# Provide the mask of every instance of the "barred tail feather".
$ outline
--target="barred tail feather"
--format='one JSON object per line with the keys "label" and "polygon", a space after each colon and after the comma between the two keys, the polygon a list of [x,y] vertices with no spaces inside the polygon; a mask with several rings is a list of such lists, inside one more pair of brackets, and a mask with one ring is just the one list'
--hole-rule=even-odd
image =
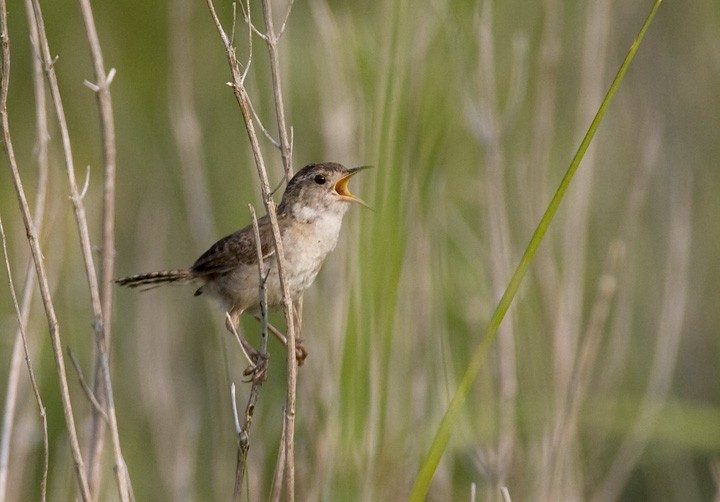
{"label": "barred tail feather", "polygon": [[193,278],[190,269],[177,269],[171,270],[153,272],[134,275],[121,278],[114,281],[121,286],[133,288],[142,287],[146,287],[150,288],[167,283],[182,282],[186,282]]}

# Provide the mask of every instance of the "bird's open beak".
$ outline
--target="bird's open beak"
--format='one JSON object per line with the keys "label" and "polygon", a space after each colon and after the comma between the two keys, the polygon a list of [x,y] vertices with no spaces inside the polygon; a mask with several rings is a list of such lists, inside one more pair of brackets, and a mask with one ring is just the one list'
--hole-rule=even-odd
{"label": "bird's open beak", "polygon": [[371,208],[368,204],[360,198],[351,193],[347,185],[351,178],[360,171],[371,167],[373,166],[359,166],[361,167],[356,167],[349,170],[349,174],[342,178],[335,184],[334,189],[335,191],[341,198],[350,202],[356,202],[366,207]]}

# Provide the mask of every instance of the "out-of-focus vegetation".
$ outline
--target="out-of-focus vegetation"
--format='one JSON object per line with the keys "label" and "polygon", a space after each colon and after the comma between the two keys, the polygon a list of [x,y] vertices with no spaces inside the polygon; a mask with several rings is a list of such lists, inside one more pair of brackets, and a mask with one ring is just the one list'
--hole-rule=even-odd
{"label": "out-of-focus vegetation", "polygon": [[[325,160],[377,166],[353,180],[353,187],[375,210],[353,209],[346,219],[341,242],[305,299],[303,332],[310,355],[299,374],[297,430],[297,486],[299,500],[399,500],[406,496],[454,389],[541,214],[645,16],[651,2],[479,2],[441,0],[414,2],[308,1],[294,4],[281,47],[285,102],[294,139],[294,166]],[[503,485],[515,500],[707,500],[717,493],[720,468],[720,173],[717,111],[720,107],[720,10],[715,0],[700,0],[690,9],[678,1],[663,4],[540,251],[471,396],[430,489],[432,500],[469,500],[473,483],[480,499],[498,499]],[[107,65],[118,70],[112,86],[118,149],[117,275],[188,265],[215,240],[248,223],[247,202],[261,206],[258,185],[239,111],[229,88],[226,56],[203,1],[131,2],[96,2],[95,15]],[[236,443],[228,387],[241,381],[246,362],[222,326],[223,314],[187,289],[166,287],[144,293],[116,290],[111,365],[121,442],[137,500],[227,500],[233,489]],[[45,20],[63,95],[79,178],[90,165],[87,203],[94,243],[100,241],[101,161],[95,96],[82,82],[93,78],[81,19],[74,1],[45,5]],[[89,303],[53,116],[48,219],[41,239],[65,344],[76,352],[87,375],[91,374],[93,341]],[[43,310],[37,301],[28,327],[32,359],[47,409],[50,432],[50,500],[71,500],[75,485]],[[27,191],[36,185],[30,37],[22,7],[11,5],[9,24],[13,63],[9,101],[10,127]],[[284,349],[272,340],[270,376],[262,391],[252,430],[248,488],[251,500],[263,499],[269,491],[280,438],[285,388]],[[43,443],[37,410],[24,371],[10,458],[8,500],[30,500],[38,496]],[[30,256],[7,168],[0,171],[0,205],[17,286]],[[255,38],[248,81],[256,110],[270,131],[276,130],[265,46]],[[0,288],[0,398],[4,399],[16,321],[7,288]],[[71,373],[71,388],[81,439],[86,442],[90,407]],[[108,446],[101,501],[117,497]],[[281,183],[281,161],[273,147],[265,142],[272,180]],[[246,30],[240,19],[235,37],[242,59],[247,56]],[[257,342],[258,323],[251,319],[243,323],[248,338]],[[231,25],[231,4],[217,4],[227,30]],[[248,389],[240,385],[241,406]]]}

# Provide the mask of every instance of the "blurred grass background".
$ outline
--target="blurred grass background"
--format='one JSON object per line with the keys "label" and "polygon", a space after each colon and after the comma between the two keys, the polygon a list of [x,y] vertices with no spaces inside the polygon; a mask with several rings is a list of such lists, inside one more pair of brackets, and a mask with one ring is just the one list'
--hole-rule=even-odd
{"label": "blurred grass background", "polygon": [[[456,384],[540,216],[650,6],[650,2],[486,2],[430,0],[362,3],[339,0],[296,2],[281,46],[285,101],[294,139],[294,166],[325,160],[377,167],[353,180],[353,187],[376,211],[355,208],[347,217],[341,242],[305,299],[304,334],[310,355],[299,376],[297,432],[298,499],[303,500],[399,500],[406,496]],[[429,492],[432,500],[469,500],[473,483],[480,500],[499,499],[502,485],[518,500],[717,500],[720,465],[720,178],[717,110],[720,106],[720,8],[714,0],[698,0],[691,9],[670,0],[662,6],[543,245],[459,422]],[[249,222],[246,203],[262,204],[240,114],[231,92],[224,52],[203,1],[145,2],[133,0],[93,5],[107,65],[119,71],[112,85],[118,148],[117,276],[188,265],[213,242]],[[168,287],[144,293],[117,290],[111,364],[122,447],[138,500],[227,500],[233,488],[236,443],[229,397],[230,381],[240,382],[245,361],[222,327],[223,315],[187,288]],[[90,184],[85,200],[95,241],[100,242],[101,164],[95,97],[81,82],[93,78],[81,18],[73,1],[43,6],[79,171],[90,164]],[[77,352],[87,376],[91,373],[93,337],[89,304],[54,124],[50,187],[43,245],[65,344]],[[43,311],[37,302],[30,322],[32,361],[40,381],[50,427],[50,500],[72,500],[75,486]],[[252,501],[268,494],[279,441],[285,389],[283,348],[271,341],[271,375],[263,387],[252,431],[248,490]],[[28,193],[35,183],[31,53],[23,11],[14,7],[9,20],[13,65],[9,103],[12,134]],[[43,445],[36,408],[24,372],[11,454],[8,501],[37,498]],[[0,176],[0,207],[17,286],[29,253],[7,170]],[[256,39],[249,85],[256,109],[272,132],[274,116],[266,52]],[[6,375],[16,323],[7,288],[0,288],[0,375]],[[81,436],[85,439],[91,411],[73,375],[69,376]],[[108,447],[101,501],[116,498]],[[281,180],[280,156],[265,142],[273,182]],[[231,4],[217,4],[227,30],[231,23]],[[238,25],[239,54],[247,54],[244,30]],[[247,336],[256,341],[257,323],[245,321]],[[239,401],[243,406],[248,388],[240,386]]]}

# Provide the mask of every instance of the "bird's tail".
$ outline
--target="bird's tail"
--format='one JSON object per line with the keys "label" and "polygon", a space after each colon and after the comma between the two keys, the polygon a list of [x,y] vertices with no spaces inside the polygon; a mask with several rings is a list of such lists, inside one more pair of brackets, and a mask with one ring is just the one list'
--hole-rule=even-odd
{"label": "bird's tail", "polygon": [[149,289],[166,283],[183,282],[187,282],[193,278],[192,273],[189,269],[177,269],[173,270],[161,271],[139,274],[125,277],[115,280],[116,284],[132,288],[143,287],[143,289]]}

